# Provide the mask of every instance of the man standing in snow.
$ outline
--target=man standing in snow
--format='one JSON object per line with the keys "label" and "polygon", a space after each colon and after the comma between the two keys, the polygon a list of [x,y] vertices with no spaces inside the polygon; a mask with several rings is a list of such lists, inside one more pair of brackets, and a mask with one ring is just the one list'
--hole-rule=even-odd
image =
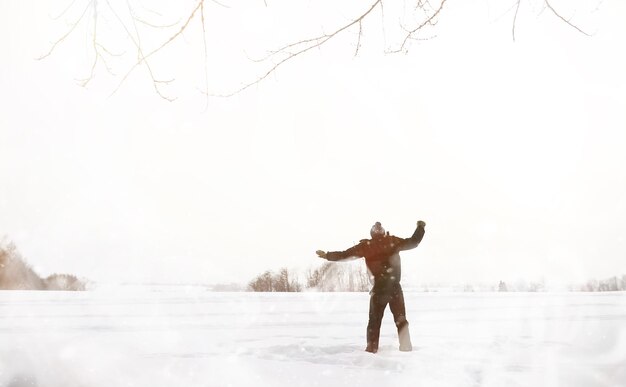
{"label": "man standing in snow", "polygon": [[332,252],[326,252],[321,250],[315,251],[319,257],[331,261],[339,261],[354,258],[364,257],[369,272],[374,279],[374,284],[370,294],[369,320],[367,328],[367,352],[376,353],[378,349],[380,329],[385,307],[389,304],[397,328],[400,344],[399,351],[411,351],[412,347],[406,315],[403,293],[400,283],[401,277],[401,265],[399,252],[417,247],[425,234],[425,222],[419,220],[415,231],[411,237],[405,239],[394,236],[385,231],[380,222],[376,222],[370,231],[371,239],[364,239],[358,244],[344,251]]}

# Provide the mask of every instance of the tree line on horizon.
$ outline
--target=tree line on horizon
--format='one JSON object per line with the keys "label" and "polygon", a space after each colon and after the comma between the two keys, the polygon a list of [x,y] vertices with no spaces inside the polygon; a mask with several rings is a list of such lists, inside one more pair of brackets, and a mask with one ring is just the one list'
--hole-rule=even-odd
{"label": "tree line on horizon", "polygon": [[[304,275],[304,281],[300,280],[300,276],[295,272],[286,268],[281,268],[278,272],[266,271],[256,277],[247,284],[246,291],[259,292],[300,292],[306,290],[314,290],[328,292],[336,291],[345,292],[366,292],[370,290],[371,282],[367,270],[361,265],[353,265],[349,263],[338,264],[331,262],[326,262],[320,266],[308,270]],[[501,280],[497,283],[485,284],[463,284],[451,287],[437,284],[429,284],[418,287],[423,292],[437,292],[443,290],[447,290],[463,292],[545,292],[551,290],[544,280],[530,281],[520,280],[508,283]],[[583,284],[572,284],[567,287],[567,291],[578,292],[597,292],[626,291],[626,275],[616,276],[600,280],[592,279]],[[228,290],[233,290],[232,285]],[[219,286],[215,290],[220,291]]]}

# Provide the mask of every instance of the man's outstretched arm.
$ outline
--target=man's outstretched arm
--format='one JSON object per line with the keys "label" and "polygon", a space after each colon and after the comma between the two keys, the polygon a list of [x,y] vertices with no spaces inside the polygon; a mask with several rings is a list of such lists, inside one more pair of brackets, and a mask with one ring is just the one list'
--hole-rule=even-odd
{"label": "man's outstretched arm", "polygon": [[423,238],[425,231],[425,222],[421,220],[417,222],[417,227],[413,235],[409,238],[404,239],[401,245],[400,250],[408,250],[417,247]]}
{"label": "man's outstretched arm", "polygon": [[344,251],[326,252],[322,250],[317,250],[316,253],[318,257],[323,258],[329,261],[336,261],[356,259],[363,256],[360,251],[359,244]]}

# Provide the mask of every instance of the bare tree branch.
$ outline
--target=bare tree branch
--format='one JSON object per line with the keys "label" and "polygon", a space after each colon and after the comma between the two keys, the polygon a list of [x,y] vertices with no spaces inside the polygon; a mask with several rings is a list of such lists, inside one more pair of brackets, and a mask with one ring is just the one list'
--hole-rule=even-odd
{"label": "bare tree branch", "polygon": [[90,73],[88,77],[79,81],[79,83],[82,87],[86,87],[89,82],[94,78],[95,70],[99,57],[98,49],[96,41],[97,41],[97,36],[98,16],[97,9],[96,11],[97,2],[93,1],[93,27],[91,44],[92,46],[94,57],[90,71]]}
{"label": "bare tree branch", "polygon": [[551,12],[568,25],[583,34],[587,36],[591,36],[591,35],[587,33],[563,17],[560,13],[555,10],[549,2],[548,0],[544,0],[547,7]]}
{"label": "bare tree branch", "polygon": [[[156,79],[149,63],[143,54],[140,38],[134,18],[132,20],[137,35],[136,39],[132,34],[121,18],[109,2],[109,0],[105,0],[111,11],[118,20],[126,32],[128,37],[135,45],[138,51],[138,63],[143,63],[145,64],[152,81],[155,91],[161,98],[173,103],[173,101],[177,98],[169,97],[163,94],[159,88],[159,85],[172,83],[173,79],[167,80],[165,81]],[[122,81],[111,94],[115,94],[121,86],[130,73],[127,74],[122,80]],[[126,4],[130,7],[130,4]],[[136,64],[133,69],[137,66]]]}
{"label": "bare tree branch", "polygon": [[515,11],[513,20],[512,25],[512,40],[515,41],[515,34],[516,22],[520,6],[521,0],[517,0],[516,3],[515,7]]}
{"label": "bare tree branch", "polygon": [[168,28],[174,27],[180,23],[180,20],[177,20],[177,21],[170,24],[166,24],[160,25],[154,24],[140,18],[133,14],[133,19],[141,23],[150,27],[163,29]]}
{"label": "bare tree branch", "polygon": [[359,29],[357,38],[357,42],[355,51],[354,55],[355,57],[358,55],[360,46],[361,46],[362,28],[362,21],[359,21],[358,26],[359,24]]}
{"label": "bare tree branch", "polygon": [[118,54],[112,52],[106,48],[106,47],[99,43],[96,43],[97,46],[101,49],[107,54],[114,57],[120,57],[124,55],[125,53],[125,51],[122,52]]}
{"label": "bare tree branch", "polygon": [[[447,0],[441,0],[441,2],[437,8],[432,8],[429,3],[427,2],[429,8],[431,8],[434,12],[429,16],[421,23],[412,29],[404,29],[407,33],[400,47],[397,50],[389,51],[393,53],[403,52],[408,41],[415,39],[415,34],[420,31],[427,26],[436,24],[436,19],[439,14],[443,8]],[[420,8],[426,12],[425,8]]]}
{"label": "bare tree branch", "polygon": [[[376,0],[364,13],[352,21],[340,27],[330,34],[324,34],[314,38],[302,40],[285,46],[282,48],[271,53],[267,59],[276,55],[283,54],[287,55],[275,64],[266,72],[255,80],[246,84],[235,91],[225,94],[216,94],[212,96],[225,97],[233,96],[261,82],[278,69],[283,64],[315,48],[320,48],[328,41],[356,24],[360,24],[378,5],[382,4],[382,0]],[[289,48],[296,48],[296,51],[288,51]]]}
{"label": "bare tree branch", "polygon": [[[49,56],[71,35],[76,31],[79,25],[86,30],[89,37],[89,50],[93,57],[87,65],[87,77],[78,81],[81,86],[85,87],[93,80],[103,64],[107,71],[113,75],[112,69],[106,61],[113,61],[112,57],[120,57],[125,55],[125,51],[114,48],[112,52],[106,48],[107,28],[101,28],[112,12],[117,22],[136,50],[136,57],[126,62],[126,67],[121,69],[123,76],[117,76],[118,84],[111,94],[115,94],[125,83],[138,67],[144,67],[156,93],[168,102],[175,99],[165,94],[166,86],[175,79],[161,80],[153,70],[155,54],[163,51],[175,41],[185,36],[195,17],[200,25],[202,36],[202,50],[204,77],[202,94],[208,96],[232,96],[262,82],[284,65],[314,49],[326,47],[326,43],[341,35],[347,35],[349,29],[357,32],[353,55],[357,56],[362,51],[364,38],[370,24],[366,21],[379,6],[381,15],[380,27],[382,31],[384,53],[408,52],[410,42],[431,39],[435,36],[432,32],[442,14],[448,0],[405,0],[401,3],[396,3],[401,14],[399,18],[399,29],[396,41],[388,37],[386,29],[390,24],[383,0],[370,0],[370,5],[327,32],[323,29],[318,34],[283,45],[277,49],[265,52],[265,56],[258,59],[249,59],[264,68],[252,81],[242,83],[234,91],[223,94],[209,94],[209,54],[211,53],[207,38],[206,6],[214,4],[222,8],[230,8],[223,0],[196,0],[193,6],[175,23],[160,23],[163,17],[163,13],[143,7],[140,0],[126,0],[127,8],[120,14],[115,10],[109,0],[67,0],[71,2],[52,20],[57,20],[66,15],[71,11],[77,11],[78,16],[63,35],[51,45],[50,49],[36,60],[40,60]],[[522,0],[512,0],[512,5],[502,16],[514,11],[511,29],[512,39],[516,40],[517,21],[520,14]],[[566,18],[550,4],[550,0],[543,0],[544,6],[541,11],[549,10],[562,21],[586,36],[591,36]],[[145,36],[156,30],[165,30],[164,39],[157,40],[155,45],[148,48],[144,42],[151,41]],[[93,15],[93,26],[83,21],[90,10]],[[263,0],[264,7],[268,7],[268,0]],[[157,22],[149,19],[156,16]],[[139,8],[141,15],[134,11]]]}
{"label": "bare tree branch", "polygon": [[166,41],[157,48],[152,51],[144,57],[144,60],[163,49],[164,47],[168,45],[184,32],[195,15],[197,11],[203,7],[204,0],[199,0],[197,6],[193,10],[189,16],[184,24],[180,27],[179,31],[174,34]]}
{"label": "bare tree branch", "polygon": [[87,5],[82,13],[78,19],[73,23],[72,23],[70,28],[62,37],[55,41],[49,51],[45,54],[35,59],[40,60],[45,58],[52,54],[55,49],[57,45],[64,41],[75,29],[82,20],[90,7],[94,2],[94,0],[91,0]]}
{"label": "bare tree branch", "polygon": [[201,6],[201,22],[203,37],[204,59],[205,90],[204,93],[206,97],[205,102],[206,103],[205,108],[209,109],[208,108],[208,53],[206,35],[205,23],[204,10],[204,5]]}

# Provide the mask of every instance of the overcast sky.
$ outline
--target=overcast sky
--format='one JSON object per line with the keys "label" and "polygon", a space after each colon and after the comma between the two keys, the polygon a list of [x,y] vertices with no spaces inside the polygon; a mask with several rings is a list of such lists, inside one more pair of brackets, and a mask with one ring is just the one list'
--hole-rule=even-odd
{"label": "overcast sky", "polygon": [[[427,222],[427,234],[418,249],[403,253],[404,283],[515,280],[521,278],[567,281],[626,274],[626,23],[626,3],[619,1],[561,3],[564,15],[594,35],[588,38],[563,23],[535,2],[523,3],[517,22],[516,41],[511,40],[512,13],[503,14],[507,6],[485,1],[449,2],[430,40],[413,43],[408,54],[384,55],[383,50],[394,44],[394,14],[383,30],[379,12],[365,25],[360,54],[354,58],[356,30],[285,65],[265,81],[231,98],[204,98],[206,84],[213,93],[229,92],[267,69],[248,59],[321,29],[327,31],[359,12],[357,7],[332,14],[327,3],[256,1],[224,8],[212,4],[207,11],[208,83],[204,80],[203,53],[197,22],[176,45],[154,57],[154,69],[163,77],[178,80],[167,91],[179,99],[171,103],[157,96],[144,68],[138,68],[112,96],[126,67],[119,65],[113,78],[98,62],[95,78],[83,89],[75,80],[90,74],[90,29],[80,25],[47,59],[36,61],[67,28],[67,22],[86,2],[56,21],[52,19],[68,5],[62,1],[28,2],[9,0],[0,4],[0,234],[12,241],[39,273],[68,272],[101,282],[246,282],[261,271],[285,266],[298,269],[320,264],[314,250],[343,250],[365,237],[376,220],[394,235],[410,237],[419,218]],[[180,20],[195,2],[187,1],[177,9],[159,9],[159,22]],[[114,52],[125,51],[129,42],[104,28],[99,33]],[[113,15],[100,14],[113,32]]]}

